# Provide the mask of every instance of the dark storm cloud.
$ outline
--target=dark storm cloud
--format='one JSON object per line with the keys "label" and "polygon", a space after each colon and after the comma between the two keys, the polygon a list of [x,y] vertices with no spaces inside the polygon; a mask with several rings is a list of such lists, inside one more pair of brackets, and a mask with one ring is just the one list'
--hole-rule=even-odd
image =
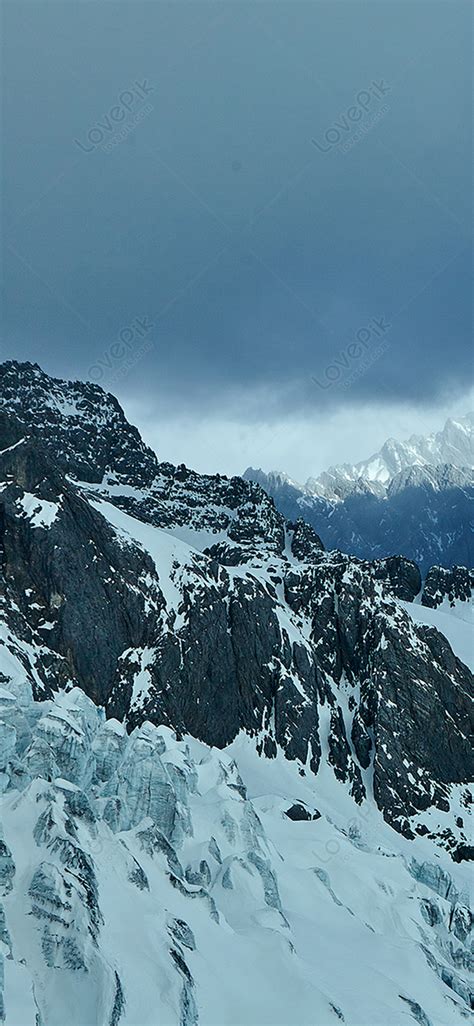
{"label": "dark storm cloud", "polygon": [[420,400],[429,403],[465,387],[470,371],[469,259],[468,255],[470,114],[468,5],[418,2],[244,3],[20,3],[5,7],[4,46],[6,164],[4,186],[5,356],[34,359],[55,374],[94,378],[109,388],[160,397],[161,404],[225,406],[244,395],[264,395],[268,417],[277,416],[282,394],[287,408],[338,407],[350,390],[351,402]]}

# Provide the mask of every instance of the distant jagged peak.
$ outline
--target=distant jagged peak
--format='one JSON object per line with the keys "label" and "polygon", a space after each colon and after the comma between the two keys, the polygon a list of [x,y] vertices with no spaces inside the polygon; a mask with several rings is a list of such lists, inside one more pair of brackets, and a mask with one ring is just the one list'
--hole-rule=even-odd
{"label": "distant jagged peak", "polygon": [[248,468],[243,475],[248,479],[256,481],[272,493],[275,488],[293,487],[303,496],[324,498],[332,502],[342,501],[352,492],[384,496],[391,481],[410,468],[417,467],[435,468],[448,465],[460,469],[472,468],[474,452],[473,443],[474,412],[460,417],[448,418],[442,430],[428,435],[412,435],[404,442],[391,437],[385,441],[381,448],[367,459],[354,464],[347,463],[332,465],[315,477],[308,477],[305,484],[300,484],[281,471],[273,470],[267,473],[260,469]]}
{"label": "distant jagged peak", "polygon": [[254,468],[250,466],[244,471],[242,478],[260,484],[262,488],[266,489],[270,483],[272,486],[281,487],[288,486],[296,489],[301,492],[304,488],[301,484],[284,472],[276,471],[265,472],[262,468]]}
{"label": "distant jagged peak", "polygon": [[460,418],[448,418],[442,430],[425,436],[412,434],[406,441],[400,441],[392,437],[385,442],[380,450],[367,459],[353,465],[347,464],[333,466],[315,479],[310,478],[306,483],[305,489],[325,495],[325,486],[332,483],[334,488],[344,482],[353,482],[362,478],[369,482],[377,482],[386,487],[395,476],[409,467],[429,465],[433,467],[448,464],[458,468],[473,467],[473,457],[472,432],[474,421],[474,414],[470,413]]}
{"label": "distant jagged peak", "polygon": [[405,468],[392,478],[388,486],[388,494],[392,495],[409,487],[418,488],[423,487],[438,491],[453,488],[463,488],[472,484],[473,474],[469,468],[458,467],[449,463],[435,465],[425,464],[413,465]]}

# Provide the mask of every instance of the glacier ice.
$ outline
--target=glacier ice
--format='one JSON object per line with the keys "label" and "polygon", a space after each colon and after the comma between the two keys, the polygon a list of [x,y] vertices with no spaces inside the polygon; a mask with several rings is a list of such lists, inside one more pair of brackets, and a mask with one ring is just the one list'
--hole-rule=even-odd
{"label": "glacier ice", "polygon": [[18,1026],[27,1013],[46,1026],[135,1026],[219,1024],[329,1024],[333,1022],[398,1025],[410,1014],[421,1023],[457,1025],[467,1014],[472,992],[470,987],[472,919],[468,906],[466,872],[420,837],[414,843],[393,832],[375,809],[363,820],[364,845],[349,826],[354,807],[347,785],[329,776],[325,794],[318,794],[319,818],[291,820],[285,813],[295,801],[313,809],[312,785],[282,753],[273,760],[259,759],[251,739],[242,734],[228,750],[219,751],[189,737],[178,741],[172,729],[145,723],[128,735],[117,721],[105,721],[102,712],[83,693],[73,689],[39,704],[18,695],[2,705],[4,791],[0,798],[0,1013],[8,1026]]}

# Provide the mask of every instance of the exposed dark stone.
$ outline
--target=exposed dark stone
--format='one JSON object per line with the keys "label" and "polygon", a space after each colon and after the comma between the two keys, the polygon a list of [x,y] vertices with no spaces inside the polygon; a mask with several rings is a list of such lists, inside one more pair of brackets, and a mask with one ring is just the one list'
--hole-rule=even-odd
{"label": "exposed dark stone", "polygon": [[453,606],[456,601],[469,602],[474,588],[474,571],[470,570],[464,566],[455,566],[449,569],[434,565],[428,572],[424,585],[421,602],[425,607],[436,608],[446,600]]}
{"label": "exposed dark stone", "polygon": [[294,821],[308,821],[320,819],[320,814],[318,810],[310,810],[305,806],[300,803],[295,803],[290,808],[285,811],[285,815],[290,819]]}
{"label": "exposed dark stone", "polygon": [[310,562],[317,561],[317,553],[324,550],[324,546],[321,540],[313,528],[307,523],[303,519],[299,518],[296,522],[288,524],[288,530],[292,532],[291,543],[291,549],[292,553],[297,559],[306,560]]}
{"label": "exposed dark stone", "polygon": [[[146,611],[146,604],[153,603],[155,618],[164,604],[153,562],[150,557],[136,546],[119,544],[112,528],[59,474],[33,442],[29,440],[10,451],[0,454],[0,473],[9,483],[2,493],[0,507],[0,549],[4,578],[8,587],[16,596],[19,609],[47,640],[49,647],[65,657],[72,675],[77,676],[87,694],[102,705],[106,702],[115,674],[118,656],[128,647],[144,644],[152,629],[152,618]],[[18,502],[23,492],[34,494],[38,499],[59,505],[56,519],[50,530],[32,529],[27,519],[18,515]]]}
{"label": "exposed dark stone", "polygon": [[466,844],[459,844],[453,852],[451,852],[451,856],[455,862],[459,863],[465,861],[470,862],[474,861],[474,846]]}
{"label": "exposed dark stone", "polygon": [[[61,409],[64,382],[47,376],[37,364],[8,361],[0,365],[0,391],[2,403],[25,427],[27,433],[36,437],[59,469],[80,480],[91,482],[101,482],[107,470],[112,469],[125,480],[139,475],[141,485],[151,483],[157,471],[157,460],[155,454],[143,442],[137,429],[128,423],[118,401],[108,393],[106,405],[103,401],[104,391],[94,383],[68,382],[70,408],[65,419]],[[94,413],[99,407],[104,412],[98,432]]]}
{"label": "exposed dark stone", "polygon": [[390,580],[392,594],[396,597],[406,601],[413,601],[420,591],[422,582],[420,569],[416,563],[402,556],[394,556],[381,560],[377,560],[374,564],[376,578],[383,581]]}
{"label": "exposed dark stone", "polygon": [[373,747],[371,738],[367,731],[359,710],[356,710],[353,720],[351,732],[351,737],[357,756],[362,767],[365,769],[370,765],[372,746]]}
{"label": "exposed dark stone", "polygon": [[298,803],[296,803],[286,810],[285,815],[290,819],[295,821],[306,820],[311,820],[312,817],[310,811],[302,805]]}
{"label": "exposed dark stone", "polygon": [[351,781],[351,793],[357,803],[361,803],[366,794],[359,767],[353,761],[347,739],[344,721],[341,709],[338,705],[337,709],[332,709],[330,717],[330,732],[328,740],[329,751],[328,760],[333,766],[336,777],[344,782]]}

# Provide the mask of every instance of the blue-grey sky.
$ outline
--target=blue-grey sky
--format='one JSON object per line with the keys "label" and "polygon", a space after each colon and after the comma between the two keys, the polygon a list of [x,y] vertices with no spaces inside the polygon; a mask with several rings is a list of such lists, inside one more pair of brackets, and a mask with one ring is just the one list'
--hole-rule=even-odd
{"label": "blue-grey sky", "polygon": [[6,0],[3,16],[3,134],[4,356],[35,360],[57,376],[91,378],[116,394],[163,458],[222,472],[239,472],[249,463],[282,468],[303,479],[334,460],[363,458],[389,435],[439,427],[445,414],[467,408],[472,380],[470,282],[470,151],[471,147],[470,4],[444,0],[309,0],[218,0],[214,2]]}

